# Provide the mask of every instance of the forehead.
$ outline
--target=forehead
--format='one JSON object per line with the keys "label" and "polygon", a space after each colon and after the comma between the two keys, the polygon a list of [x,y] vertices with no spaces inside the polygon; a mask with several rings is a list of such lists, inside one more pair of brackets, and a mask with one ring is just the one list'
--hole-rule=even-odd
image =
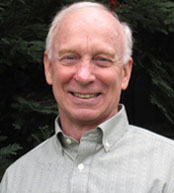
{"label": "forehead", "polygon": [[[67,15],[63,18],[60,24],[57,28],[54,35],[54,41],[57,44],[52,46],[56,46],[56,47],[60,44],[66,43],[70,44],[72,39],[73,43],[77,42],[75,41],[81,39],[84,43],[84,39],[88,39],[88,41],[99,41],[95,43],[101,43],[102,39],[106,42],[113,44],[115,41],[120,51],[122,50],[120,46],[122,46],[122,27],[120,23],[112,14],[105,10],[100,8],[93,8],[89,7],[91,8],[82,8],[78,10],[74,11],[73,11]],[[100,38],[95,38],[98,37]]]}
{"label": "forehead", "polygon": [[76,10],[74,10],[68,13],[64,17],[61,21],[60,24],[55,31],[56,36],[60,32],[61,34],[63,30],[64,32],[64,33],[68,31],[72,32],[76,29],[82,28],[81,29],[81,31],[87,31],[96,30],[98,29],[103,32],[107,30],[108,30],[108,33],[120,34],[122,30],[122,27],[120,23],[113,15],[103,8],[90,7],[86,7],[84,8],[80,8]]}
{"label": "forehead", "polygon": [[[118,23],[118,20],[108,11],[103,8],[89,7],[83,7],[85,8],[81,8],[74,10],[73,10],[66,14],[62,19],[61,23],[65,23],[70,21],[75,20],[77,19],[78,23],[81,22],[87,22],[91,23],[92,21],[96,22],[105,20],[106,22],[106,19],[108,23],[114,22]],[[102,23],[97,23],[100,24]]]}

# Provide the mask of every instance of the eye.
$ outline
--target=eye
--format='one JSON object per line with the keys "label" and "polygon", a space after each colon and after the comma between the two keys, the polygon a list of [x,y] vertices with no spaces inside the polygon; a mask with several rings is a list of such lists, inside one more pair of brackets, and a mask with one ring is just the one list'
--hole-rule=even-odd
{"label": "eye", "polygon": [[103,62],[107,62],[108,60],[107,59],[103,57],[99,57],[98,60]]}
{"label": "eye", "polygon": [[72,54],[67,54],[63,55],[60,59],[60,62],[64,65],[73,65],[77,63],[79,59],[80,58],[76,55]]}
{"label": "eye", "polygon": [[76,57],[70,55],[65,57],[67,60],[74,60],[75,58]]}
{"label": "eye", "polygon": [[98,56],[94,58],[95,64],[102,67],[108,67],[112,65],[112,60],[111,62],[110,58],[103,56]]}

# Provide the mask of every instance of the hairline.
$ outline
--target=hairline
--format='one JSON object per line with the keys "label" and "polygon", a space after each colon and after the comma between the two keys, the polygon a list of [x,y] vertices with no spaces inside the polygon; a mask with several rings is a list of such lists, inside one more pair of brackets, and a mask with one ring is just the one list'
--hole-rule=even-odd
{"label": "hairline", "polygon": [[123,64],[127,63],[129,58],[132,54],[132,33],[130,28],[127,23],[121,22],[118,17],[116,13],[111,11],[105,6],[103,4],[91,2],[80,2],[67,6],[63,7],[54,17],[50,27],[49,31],[47,35],[46,42],[46,49],[48,56],[48,58],[51,62],[52,48],[52,44],[56,29],[58,28],[65,17],[72,13],[76,10],[79,10],[83,8],[94,8],[104,10],[108,13],[113,16],[115,20],[116,20],[121,24],[123,33],[123,37],[124,45],[123,52],[124,52],[122,57],[123,61]]}

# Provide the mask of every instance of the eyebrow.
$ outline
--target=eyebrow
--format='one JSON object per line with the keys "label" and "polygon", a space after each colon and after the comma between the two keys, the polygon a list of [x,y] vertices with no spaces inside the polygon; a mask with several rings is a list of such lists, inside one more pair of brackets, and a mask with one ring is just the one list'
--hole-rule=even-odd
{"label": "eyebrow", "polygon": [[[102,50],[98,50],[94,52],[94,56],[101,55],[106,55],[114,59],[116,56],[116,54],[114,52],[101,49]],[[74,49],[68,48],[64,48],[62,49],[57,53],[60,55],[60,56],[66,53],[76,53],[78,52]]]}
{"label": "eyebrow", "polygon": [[60,54],[58,55],[62,55],[66,53],[76,53],[76,50],[74,49],[69,49],[63,48],[65,49],[61,49],[58,53]]}
{"label": "eyebrow", "polygon": [[95,55],[106,55],[111,57],[112,58],[113,58],[117,55],[115,53],[108,51],[102,50],[98,50],[100,51],[96,51]]}

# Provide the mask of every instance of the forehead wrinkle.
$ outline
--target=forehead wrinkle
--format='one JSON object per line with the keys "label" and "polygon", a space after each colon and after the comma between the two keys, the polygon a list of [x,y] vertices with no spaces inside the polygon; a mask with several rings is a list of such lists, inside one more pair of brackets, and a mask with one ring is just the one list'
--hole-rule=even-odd
{"label": "forehead wrinkle", "polygon": [[87,33],[86,38],[86,48],[88,49],[86,49],[89,54],[90,49],[89,46],[89,35]]}

